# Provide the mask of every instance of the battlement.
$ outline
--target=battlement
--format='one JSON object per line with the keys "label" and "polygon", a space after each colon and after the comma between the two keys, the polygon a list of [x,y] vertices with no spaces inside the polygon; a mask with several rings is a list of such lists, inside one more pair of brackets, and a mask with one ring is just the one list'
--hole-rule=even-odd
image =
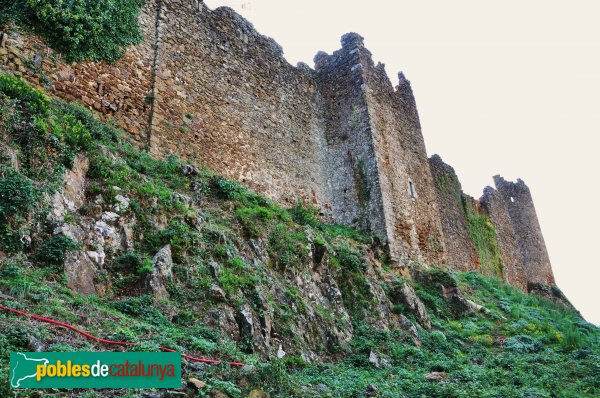
{"label": "battlement", "polygon": [[[18,74],[61,97],[78,102],[100,113],[104,118],[117,120],[132,142],[158,156],[175,154],[190,161],[202,162],[219,173],[245,184],[286,206],[300,199],[319,208],[323,218],[370,232],[388,245],[393,262],[402,267],[421,262],[444,264],[464,270],[480,269],[477,256],[467,235],[460,184],[453,169],[435,156],[428,160],[412,86],[402,72],[398,76],[398,85],[394,88],[382,63],[375,64],[362,36],[351,32],[341,37],[341,48],[330,55],[320,51],[315,57],[315,70],[302,63],[293,67],[284,58],[282,48],[272,39],[259,34],[251,23],[226,6],[211,10],[198,0],[148,0],[139,15],[144,41],[128,50],[124,58],[113,64],[85,62],[70,66],[47,55],[52,53],[37,37],[0,32],[0,70]],[[522,181],[512,184],[497,177],[496,189],[487,188],[480,202],[496,228],[506,280],[522,288],[526,282],[553,283],[551,268],[529,191]],[[27,67],[32,59],[40,61],[37,68]]]}

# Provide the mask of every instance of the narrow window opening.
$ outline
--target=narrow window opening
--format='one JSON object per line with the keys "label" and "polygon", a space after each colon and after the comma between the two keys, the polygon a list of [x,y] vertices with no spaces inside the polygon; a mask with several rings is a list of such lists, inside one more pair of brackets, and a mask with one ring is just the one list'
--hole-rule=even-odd
{"label": "narrow window opening", "polygon": [[417,197],[417,195],[414,183],[413,182],[410,178],[408,181],[408,183],[409,193],[411,197],[411,198],[416,199]]}

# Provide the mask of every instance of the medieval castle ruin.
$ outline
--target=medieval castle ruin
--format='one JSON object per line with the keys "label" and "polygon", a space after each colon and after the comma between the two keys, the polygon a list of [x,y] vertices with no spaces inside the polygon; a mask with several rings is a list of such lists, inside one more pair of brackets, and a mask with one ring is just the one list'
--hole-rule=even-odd
{"label": "medieval castle ruin", "polygon": [[[479,201],[464,195],[454,170],[436,155],[428,159],[410,82],[400,72],[398,85],[394,88],[381,64],[375,64],[360,35],[353,33],[342,36],[342,48],[332,54],[320,53],[315,57],[315,69],[303,64],[294,67],[284,59],[281,47],[271,39],[260,35],[251,24],[229,8],[210,10],[198,0],[148,0],[140,16],[144,40],[114,65],[103,63],[65,64],[36,37],[0,32],[0,70],[16,72],[60,97],[78,102],[118,122],[134,142],[158,157],[173,153],[191,161],[201,161],[224,176],[237,180],[287,206],[299,199],[318,208],[326,219],[367,231],[388,244],[391,259],[401,266],[420,262],[443,264],[465,271],[475,269],[499,274],[505,281],[526,291],[528,284],[554,284],[552,270],[528,186],[521,180],[514,183],[495,176],[495,188],[487,187]],[[490,267],[469,230],[472,216],[487,215],[490,229],[495,232],[497,267]]]}

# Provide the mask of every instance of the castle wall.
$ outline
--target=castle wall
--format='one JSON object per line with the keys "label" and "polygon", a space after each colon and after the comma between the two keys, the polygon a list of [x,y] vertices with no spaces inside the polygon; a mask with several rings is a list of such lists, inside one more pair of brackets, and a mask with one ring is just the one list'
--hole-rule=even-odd
{"label": "castle wall", "polygon": [[474,271],[480,269],[480,262],[476,251],[469,237],[466,220],[464,199],[461,184],[453,168],[449,165],[443,162],[440,156],[434,154],[429,160],[430,167],[436,187],[438,201],[440,208],[440,215],[446,251],[446,256],[445,263],[454,267],[462,271]]}
{"label": "castle wall", "polygon": [[518,179],[516,183],[508,181],[499,176],[494,176],[495,189],[487,187],[481,200],[488,212],[498,232],[498,239],[503,254],[509,261],[505,262],[505,273],[509,283],[521,286],[528,283],[551,285],[555,283],[549,258],[531,195],[529,189],[523,181]]}
{"label": "castle wall", "polygon": [[158,155],[174,153],[189,159],[198,159],[220,173],[244,183],[284,204],[293,204],[300,196],[307,203],[318,205],[328,213],[330,196],[322,167],[325,148],[324,133],[325,123],[320,95],[316,87],[314,71],[307,67],[292,67],[283,57],[282,49],[274,41],[259,34],[250,23],[228,8],[219,8],[212,11],[196,1],[189,0],[178,2],[163,1],[160,13],[155,103],[151,135],[151,153]]}
{"label": "castle wall", "polygon": [[[383,172],[391,182],[388,193],[396,210],[405,205],[407,201],[411,205],[408,219],[413,221],[419,248],[425,262],[440,264],[444,263],[445,254],[447,250],[444,246],[444,241],[435,186],[429,165],[415,99],[410,83],[403,74],[398,73],[399,83],[393,94],[394,100],[392,108],[401,130],[387,130],[387,140],[382,141],[381,150],[386,149],[385,158],[381,159]],[[406,175],[397,174],[398,166],[397,153],[402,153],[406,159],[402,162],[406,165]],[[398,225],[402,226],[406,217],[397,211],[394,211],[394,224],[397,231]],[[383,68],[378,68],[379,82],[389,82]],[[386,91],[390,85],[385,83]],[[410,191],[414,189],[414,198]],[[395,177],[397,182],[392,183]]]}
{"label": "castle wall", "polygon": [[[238,180],[284,205],[291,205],[299,198],[318,207],[326,219],[368,231],[388,243],[392,260],[401,265],[422,262],[452,265],[462,270],[478,269],[477,257],[468,236],[459,183],[453,169],[434,157],[428,161],[414,96],[409,81],[400,73],[398,86],[394,89],[382,64],[375,65],[360,36],[354,33],[342,37],[342,48],[331,55],[319,53],[315,59],[315,71],[305,65],[292,66],[284,59],[281,47],[271,39],[260,35],[249,22],[227,7],[210,10],[199,0],[148,0],[139,16],[144,41],[130,49],[116,64],[84,62],[68,66],[37,37],[0,32],[0,70],[13,72],[58,96],[96,110],[105,120],[118,122],[133,143],[157,156],[175,154],[188,160],[203,162],[220,174]],[[507,282],[524,289],[527,282],[553,283],[552,272],[529,191],[521,180],[515,184],[496,179],[497,190],[487,188],[481,201],[496,229]],[[440,180],[449,183],[441,190]]]}

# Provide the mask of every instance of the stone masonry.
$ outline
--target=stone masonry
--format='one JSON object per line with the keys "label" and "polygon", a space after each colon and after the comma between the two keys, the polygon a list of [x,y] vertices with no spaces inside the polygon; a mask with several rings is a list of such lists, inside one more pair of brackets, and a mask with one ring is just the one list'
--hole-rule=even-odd
{"label": "stone masonry", "polygon": [[[284,59],[282,48],[273,40],[259,34],[249,22],[225,6],[212,11],[199,0],[147,0],[139,17],[144,39],[115,64],[84,62],[68,66],[36,36],[25,36],[12,32],[0,32],[0,71],[19,74],[38,87],[97,111],[105,120],[114,121],[128,133],[131,142],[157,156],[175,154],[192,162],[203,163],[222,175],[238,180],[287,207],[299,200],[317,207],[323,218],[368,231],[388,245],[392,261],[401,267],[424,262],[444,264],[463,270],[478,270],[477,256],[467,236],[464,217],[456,200],[462,193],[454,171],[435,156],[428,161],[416,105],[409,81],[400,72],[398,85],[394,88],[381,64],[375,64],[360,35],[353,33],[342,36],[342,48],[330,55],[320,52],[315,58],[315,70],[304,64],[293,66]],[[527,282],[553,284],[552,272],[529,191],[521,180],[514,184],[496,179],[497,190],[487,188],[481,203],[497,230],[506,281],[524,289]],[[438,179],[449,180],[448,191],[441,190]]]}
{"label": "stone masonry", "polygon": [[475,248],[469,238],[465,213],[465,205],[464,201],[467,199],[462,191],[461,184],[453,168],[449,165],[443,162],[439,155],[433,155],[429,160],[430,165],[436,187],[440,212],[441,223],[446,246],[446,261],[462,271],[478,270],[480,266],[479,260]]}
{"label": "stone masonry", "polygon": [[522,287],[530,284],[553,285],[555,282],[549,258],[535,209],[529,189],[520,178],[516,183],[508,181],[499,176],[495,176],[494,181],[496,189],[487,186],[480,201],[490,216],[497,230],[498,240],[503,257],[505,279],[510,283]]}

